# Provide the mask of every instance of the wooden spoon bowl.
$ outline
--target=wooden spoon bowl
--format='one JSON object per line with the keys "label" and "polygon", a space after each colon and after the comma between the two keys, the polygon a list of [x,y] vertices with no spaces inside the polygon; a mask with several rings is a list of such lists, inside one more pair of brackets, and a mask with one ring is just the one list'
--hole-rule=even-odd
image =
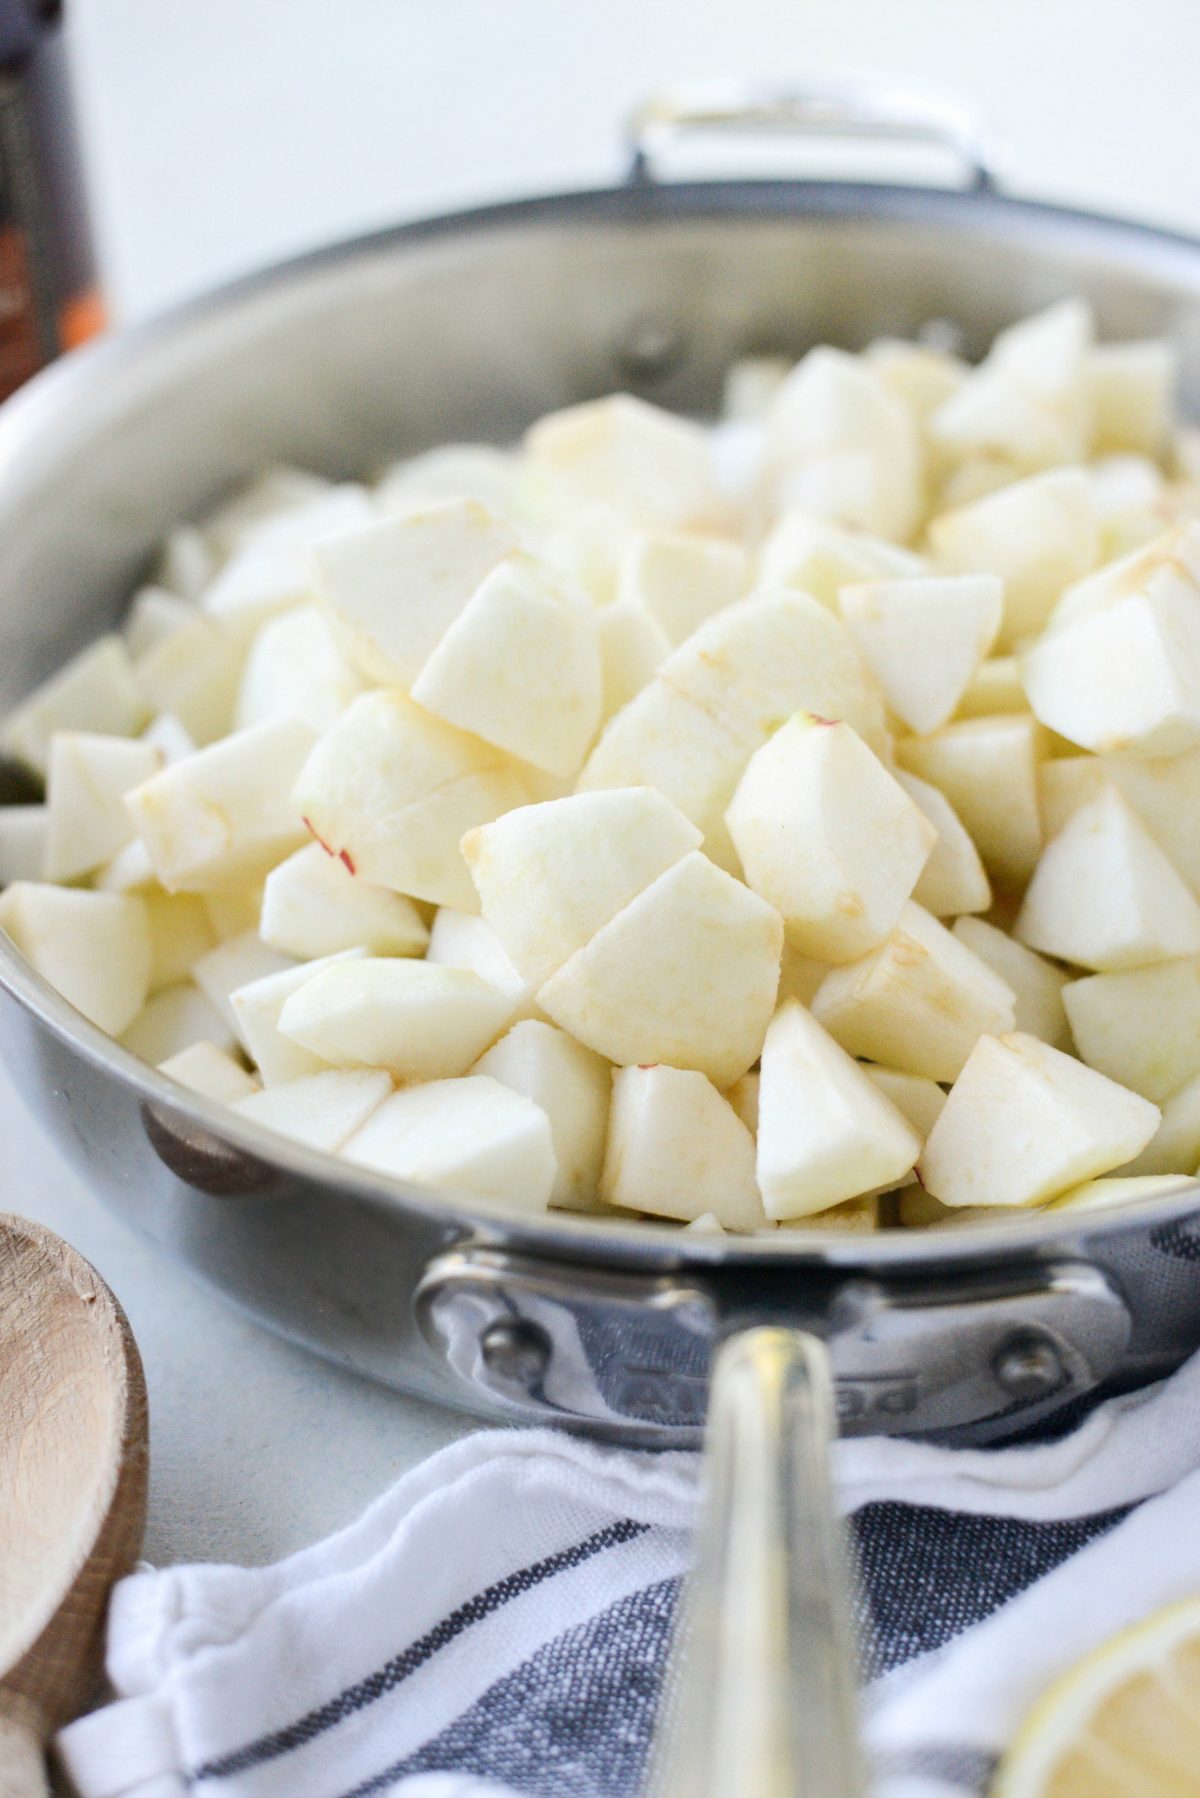
{"label": "wooden spoon bowl", "polygon": [[51,1732],[82,1710],[96,1690],[102,1666],[104,1614],[111,1585],[134,1566],[144,1532],[148,1465],[146,1392],[140,1358],[126,1319],[111,1292],[88,1263],[53,1233],[22,1218],[0,1213],[0,1602],[0,1798],[34,1798],[46,1791],[43,1748]]}

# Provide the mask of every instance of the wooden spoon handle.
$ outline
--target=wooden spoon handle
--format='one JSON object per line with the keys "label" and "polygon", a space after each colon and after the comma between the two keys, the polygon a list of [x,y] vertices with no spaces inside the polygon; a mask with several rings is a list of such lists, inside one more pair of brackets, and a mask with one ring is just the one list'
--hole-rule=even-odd
{"label": "wooden spoon handle", "polygon": [[16,1695],[0,1691],[0,1798],[51,1798],[45,1763],[44,1734],[40,1719],[32,1706]]}

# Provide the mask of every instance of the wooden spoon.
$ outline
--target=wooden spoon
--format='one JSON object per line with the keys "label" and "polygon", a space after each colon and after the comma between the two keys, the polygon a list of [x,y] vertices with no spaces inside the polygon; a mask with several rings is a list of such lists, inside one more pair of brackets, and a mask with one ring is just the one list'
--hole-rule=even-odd
{"label": "wooden spoon", "polygon": [[99,1683],[103,1651],[103,1620],[110,1588],[136,1561],[144,1530],[148,1463],[146,1394],[141,1363],[129,1326],[113,1295],[92,1268],[60,1238],[30,1221],[0,1213],[0,1798],[36,1798],[48,1792],[43,1753],[51,1732],[84,1709]]}

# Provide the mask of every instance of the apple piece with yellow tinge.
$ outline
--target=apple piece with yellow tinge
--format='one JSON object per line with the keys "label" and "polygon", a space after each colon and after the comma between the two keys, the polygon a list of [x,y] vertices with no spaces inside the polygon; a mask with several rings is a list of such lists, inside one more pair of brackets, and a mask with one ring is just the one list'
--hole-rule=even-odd
{"label": "apple piece with yellow tinge", "polygon": [[122,1045],[152,1065],[158,1065],[202,1041],[222,1050],[234,1048],[234,1036],[225,1019],[193,982],[181,981],[154,994],[122,1035]]}
{"label": "apple piece with yellow tinge", "polygon": [[749,585],[749,558],[743,546],[730,540],[680,533],[639,533],[627,544],[620,562],[615,603],[635,605],[655,621],[672,646],[678,645],[715,614],[740,599]]}
{"label": "apple piece with yellow tinge", "polygon": [[889,938],[859,961],[830,971],[815,996],[811,1007],[817,1019],[850,1054],[941,1082],[956,1079],[981,1035],[1012,1030],[1016,1005],[1012,989],[950,932],[915,904],[909,903]]}
{"label": "apple piece with yellow tinge", "polygon": [[397,690],[382,690],[361,695],[315,745],[295,778],[291,804],[314,838],[357,876],[418,899],[467,911],[477,908],[476,894],[459,846],[465,832],[527,802],[528,790],[515,766],[501,751],[431,715]]}
{"label": "apple piece with yellow tinge", "polygon": [[513,1025],[470,1069],[472,1075],[486,1075],[529,1098],[545,1112],[550,1124],[558,1172],[549,1201],[553,1207],[579,1211],[595,1210],[604,1158],[613,1074],[609,1063],[564,1032],[541,1020],[525,1019]]}
{"label": "apple piece with yellow tinge", "polygon": [[361,945],[372,955],[421,955],[429,941],[429,931],[414,903],[405,896],[351,874],[343,862],[330,856],[319,844],[309,843],[272,869],[264,883],[260,919],[260,935],[265,944],[289,956],[308,961]]}
{"label": "apple piece with yellow tinge", "polygon": [[487,1076],[473,1075],[465,1078],[441,1079],[398,1091],[385,1100],[340,1151],[349,1162],[396,1180],[420,1186],[438,1195],[448,1190],[495,1203],[523,1213],[544,1212],[554,1187],[556,1168],[550,1125],[545,1113],[534,1102]]}
{"label": "apple piece with yellow tinge", "polygon": [[896,781],[926,817],[937,836],[912,893],[913,900],[937,918],[989,910],[992,903],[992,891],[980,854],[947,797],[933,785],[899,768],[894,771]]}
{"label": "apple piece with yellow tinge", "polygon": [[716,499],[715,469],[707,433],[699,425],[629,395],[619,393],[543,416],[526,434],[525,446],[532,470],[551,480],[565,498],[579,503],[599,503],[643,528],[674,528],[707,514]]}
{"label": "apple piece with yellow tinge", "polygon": [[1042,852],[1012,934],[1029,947],[1097,971],[1113,971],[1200,953],[1200,903],[1115,787],[1106,785],[1094,800],[1079,808]]}
{"label": "apple piece with yellow tinge", "polygon": [[464,1074],[506,1027],[510,1011],[508,999],[471,970],[391,958],[331,961],[297,987],[284,1005],[277,1024],[282,1038],[334,1066],[384,1067],[400,1082],[438,1080]]}
{"label": "apple piece with yellow tinge", "polygon": [[1200,1169],[1200,1073],[1193,1076],[1161,1103],[1162,1120],[1156,1134],[1138,1156],[1121,1168],[1120,1172],[1127,1176],[1156,1175],[1195,1176]]}
{"label": "apple piece with yellow tinge", "polygon": [[261,1083],[229,1054],[208,1040],[194,1042],[162,1062],[159,1069],[195,1095],[223,1104],[229,1104],[258,1090]]}
{"label": "apple piece with yellow tinge", "polygon": [[883,1093],[917,1131],[923,1140],[927,1138],[945,1103],[947,1095],[938,1083],[928,1078],[871,1063],[860,1063],[863,1071],[879,1091]]}
{"label": "apple piece with yellow tinge", "polygon": [[1015,996],[1015,1028],[1068,1053],[1073,1046],[1062,995],[1072,976],[986,920],[973,917],[960,917],[953,926],[953,934],[1010,986]]}
{"label": "apple piece with yellow tinge", "polygon": [[932,575],[842,587],[838,595],[840,611],[866,664],[879,683],[889,708],[911,731],[921,735],[937,729],[952,718],[968,686],[995,641],[1003,614],[1003,587],[996,575]]}
{"label": "apple piece with yellow tinge", "polygon": [[142,694],[125,644],[114,634],[99,638],[59,669],[7,715],[0,737],[4,750],[43,775],[46,771],[50,744],[55,731],[68,730],[132,738],[148,720],[153,709]]}
{"label": "apple piece with yellow tinge", "polygon": [[840,522],[902,542],[910,536],[921,514],[921,440],[913,418],[875,368],[862,359],[828,346],[817,346],[802,359],[781,384],[767,415],[767,488],[776,505],[802,506]]}
{"label": "apple piece with yellow tinge", "polygon": [[246,654],[246,642],[227,635],[197,613],[187,623],[140,656],[133,668],[148,711],[173,715],[199,747],[218,741],[234,728],[236,702]]}
{"label": "apple piece with yellow tinge", "polygon": [[639,606],[619,599],[602,608],[596,615],[596,628],[602,668],[602,722],[606,722],[648,684],[670,652],[672,645],[659,624]]}
{"label": "apple piece with yellow tinge", "polygon": [[831,520],[794,508],[780,517],[765,539],[759,556],[758,581],[765,588],[792,587],[813,595],[831,611],[837,612],[839,591],[846,585],[865,582],[914,579],[928,573],[929,564],[914,552],[889,541],[838,525]]}
{"label": "apple piece with yellow tinge", "polygon": [[670,867],[698,848],[700,833],[667,798],[650,786],[578,794],[515,809],[464,838],[463,852],[477,890],[485,921],[495,932],[514,966],[534,987],[540,986],[623,908]]}
{"label": "apple piece with yellow tinge", "polygon": [[63,888],[35,882],[15,881],[0,894],[0,926],[38,973],[92,1023],[118,1037],[140,1013],[148,995],[152,964],[152,947],[145,904],[137,897]]}
{"label": "apple piece with yellow tinge", "polygon": [[1087,1064],[1157,1103],[1165,1100],[1200,1070],[1200,957],[1192,956],[1133,969],[1092,975],[1070,982],[1063,990],[1063,1000],[1079,1055]]}
{"label": "apple piece with yellow tinge", "polygon": [[662,1065],[621,1067],[613,1072],[611,1112],[601,1186],[603,1200],[619,1208],[688,1222],[710,1213],[725,1230],[744,1232],[761,1227],[767,1222],[756,1183],[754,1138],[732,1107],[701,1072]]}
{"label": "apple piece with yellow tinge", "polygon": [[1185,1189],[1191,1184],[1190,1177],[1171,1175],[1145,1175],[1133,1177],[1101,1177],[1086,1181],[1066,1191],[1050,1202],[1047,1210],[1087,1210],[1104,1208],[1133,1201],[1159,1197]]}
{"label": "apple piece with yellow tinge", "polygon": [[1034,1037],[1016,1032],[979,1039],[922,1151],[918,1171],[924,1186],[934,1197],[951,1206],[1027,1206],[1045,1203],[1070,1189],[1122,1165],[1147,1146],[1161,1119],[1157,1106]]}
{"label": "apple piece with yellow tinge", "polygon": [[535,984],[517,971],[494,930],[484,918],[442,906],[435,914],[425,955],[426,964],[466,969],[478,975],[506,999],[509,1008],[508,1024],[541,1017],[536,1001]]}
{"label": "apple piece with yellow tinge", "polygon": [[959,457],[981,453],[1001,456],[1023,468],[1038,469],[1076,460],[1086,453],[1091,433],[1091,392],[1088,375],[1094,335],[1090,313],[1084,303],[1072,298],[1019,322],[997,335],[988,354],[934,413],[927,424],[932,440],[941,452]]}
{"label": "apple piece with yellow tinge", "polygon": [[240,1040],[267,1087],[323,1070],[332,1058],[311,1050],[282,1030],[282,1016],[290,999],[325,971],[364,958],[366,951],[360,947],[268,974],[234,990],[229,1001]]}
{"label": "apple piece with yellow tinge", "polygon": [[203,897],[190,894],[166,894],[155,884],[139,893],[146,908],[152,948],[150,990],[152,994],[189,976],[195,964],[215,947],[217,939]]}
{"label": "apple piece with yellow tinge", "polygon": [[1029,709],[1020,674],[1019,658],[1014,655],[989,657],[981,663],[960,698],[955,715],[959,719],[1024,712]]}
{"label": "apple piece with yellow tinge", "polygon": [[1178,374],[1178,355],[1172,343],[1159,339],[1093,345],[1087,358],[1086,379],[1092,414],[1091,451],[1093,455],[1124,453],[1161,459],[1173,425],[1172,396]]}
{"label": "apple piece with yellow tinge", "polygon": [[986,572],[1001,578],[1004,586],[1004,616],[999,643],[1002,651],[1014,648],[1041,630],[1063,589],[1093,568],[1099,551],[1099,531],[1094,494],[1086,472],[1080,468],[1062,468],[1029,477],[938,516],[929,526],[929,545],[936,563],[947,572],[976,574]]}
{"label": "apple piece with yellow tinge", "polygon": [[539,989],[538,1002],[551,1019],[598,1053],[619,1064],[664,1063],[705,1073],[718,1088],[726,1088],[748,1070],[759,1055],[777,994],[784,923],[774,908],[695,851],[662,874],[619,911]]}
{"label": "apple piece with yellow tinge", "polygon": [[412,684],[412,698],[432,713],[537,768],[565,778],[576,773],[601,722],[602,667],[594,610],[584,594],[531,555],[513,554],[493,567],[445,632]]}
{"label": "apple piece with yellow tinge", "polygon": [[133,838],[134,830],[123,796],[158,772],[164,760],[154,747],[138,740],[79,732],[56,732],[50,740],[47,785],[47,833],[44,874],[49,881],[68,881],[94,871],[117,854]]}
{"label": "apple piece with yellow tinge", "polygon": [[336,721],[363,689],[363,682],[347,661],[333,627],[321,609],[311,604],[293,609],[265,623],[255,635],[242,672],[235,712],[235,728],[242,729],[280,715],[299,717],[315,731],[323,731]]}
{"label": "apple piece with yellow tinge", "polygon": [[354,1069],[327,1069],[285,1081],[233,1100],[232,1108],[237,1114],[305,1146],[336,1154],[388,1097],[393,1090],[391,1078],[382,1070]]}
{"label": "apple piece with yellow tinge", "polygon": [[896,924],[933,846],[936,833],[924,815],[849,725],[800,713],[779,729],[749,760],[725,818],[749,885],[783,916],[790,942],[801,954],[830,964],[853,961],[882,940]]}
{"label": "apple piece with yellow tinge", "polygon": [[806,1216],[870,1192],[901,1183],[911,1171],[921,1150],[921,1137],[891,1100],[798,1002],[789,1001],[778,1010],[767,1032],[762,1055],[757,1142],[757,1174],[767,1216],[777,1221]]}
{"label": "apple piece with yellow tinge", "polygon": [[942,791],[977,847],[989,874],[999,883],[1022,884],[1032,872],[1043,845],[1036,773],[1043,750],[1043,735],[1036,721],[1027,714],[979,718],[949,725],[928,737],[904,739],[895,746],[899,765]]}
{"label": "apple piece with yellow tinge", "polygon": [[204,891],[259,876],[303,842],[304,826],[289,794],[315,740],[311,729],[296,718],[279,718],[234,734],[162,770],[124,796],[131,820],[149,853],[159,880],[167,891]]}
{"label": "apple piece with yellow tinge", "polygon": [[451,499],[337,534],[314,547],[315,588],[336,624],[356,664],[369,678],[410,688],[439,642],[495,565],[518,546],[513,527],[474,499]]}

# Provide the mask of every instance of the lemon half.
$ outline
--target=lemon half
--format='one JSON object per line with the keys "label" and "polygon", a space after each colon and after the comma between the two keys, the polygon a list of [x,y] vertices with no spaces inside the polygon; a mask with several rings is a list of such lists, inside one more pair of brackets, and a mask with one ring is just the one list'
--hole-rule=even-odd
{"label": "lemon half", "polygon": [[1109,1640],[1055,1682],[1031,1712],[1001,1763],[990,1798],[1196,1798],[1200,1791],[1200,1596],[1168,1607]]}

